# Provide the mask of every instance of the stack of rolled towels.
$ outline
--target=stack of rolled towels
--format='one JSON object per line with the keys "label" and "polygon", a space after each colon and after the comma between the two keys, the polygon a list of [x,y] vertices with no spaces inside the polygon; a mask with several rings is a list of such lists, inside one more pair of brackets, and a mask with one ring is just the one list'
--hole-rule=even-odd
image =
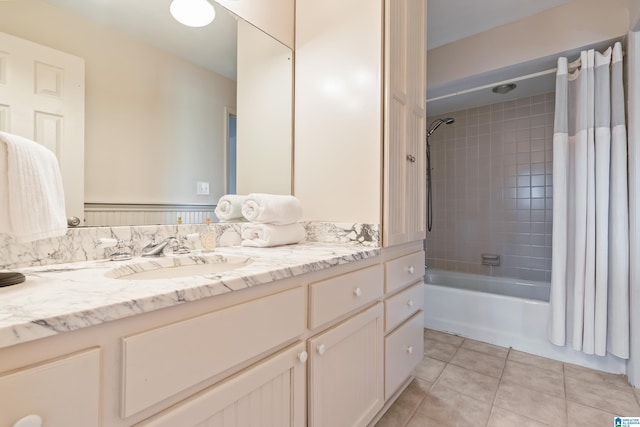
{"label": "stack of rolled towels", "polygon": [[218,202],[215,212],[220,221],[227,222],[242,220],[249,221],[241,226],[242,246],[255,247],[269,247],[297,243],[304,240],[306,233],[304,227],[298,223],[302,216],[302,207],[300,201],[296,197],[288,195],[278,195],[258,193],[252,193],[247,196],[233,195],[225,195]]}

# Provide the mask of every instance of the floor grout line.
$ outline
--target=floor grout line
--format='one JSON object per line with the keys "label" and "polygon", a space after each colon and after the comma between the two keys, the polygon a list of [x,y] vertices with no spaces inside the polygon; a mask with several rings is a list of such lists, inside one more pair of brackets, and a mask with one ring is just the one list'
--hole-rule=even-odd
{"label": "floor grout line", "polygon": [[509,353],[511,352],[511,348],[510,346],[505,357],[505,360],[503,368],[499,379],[498,386],[494,395],[493,401],[492,401],[489,415],[486,426],[488,426],[491,419],[491,415],[495,406],[496,401],[498,393],[500,389],[506,368],[507,361],[509,360]]}
{"label": "floor grout line", "polygon": [[411,421],[411,420],[416,413],[417,413],[419,408],[422,404],[426,398],[426,394],[425,394],[420,401],[413,411],[410,414],[407,418],[405,423],[404,423],[402,427],[406,427]]}

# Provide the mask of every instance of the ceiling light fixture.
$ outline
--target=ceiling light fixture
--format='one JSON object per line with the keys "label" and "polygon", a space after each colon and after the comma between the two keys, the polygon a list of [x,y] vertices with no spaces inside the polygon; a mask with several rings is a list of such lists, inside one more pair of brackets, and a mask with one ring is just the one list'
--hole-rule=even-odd
{"label": "ceiling light fixture", "polygon": [[194,27],[202,27],[211,23],[215,17],[215,8],[206,0],[173,0],[170,5],[170,13],[177,21],[187,26]]}
{"label": "ceiling light fixture", "polygon": [[493,87],[492,90],[494,93],[501,94],[505,94],[511,91],[517,87],[518,86],[514,83],[510,83],[508,84],[504,84]]}

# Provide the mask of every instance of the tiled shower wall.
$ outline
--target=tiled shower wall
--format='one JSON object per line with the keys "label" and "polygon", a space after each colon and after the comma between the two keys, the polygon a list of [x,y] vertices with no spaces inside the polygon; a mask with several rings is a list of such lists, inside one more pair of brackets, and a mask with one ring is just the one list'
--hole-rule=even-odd
{"label": "tiled shower wall", "polygon": [[[429,267],[465,272],[550,282],[551,270],[552,194],[552,145],[554,110],[554,93],[549,93],[450,113],[429,118],[428,123],[438,118],[453,117],[456,123],[440,126],[430,138],[433,193],[433,226],[427,237],[427,263]],[[501,265],[490,267],[481,264],[481,254],[500,255]]]}

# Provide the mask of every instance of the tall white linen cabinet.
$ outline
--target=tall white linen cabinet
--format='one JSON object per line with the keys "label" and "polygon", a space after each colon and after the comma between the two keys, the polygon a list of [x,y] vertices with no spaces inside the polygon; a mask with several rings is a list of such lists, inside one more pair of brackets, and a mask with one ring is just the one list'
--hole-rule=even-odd
{"label": "tall white linen cabinet", "polygon": [[375,421],[407,382],[423,354],[422,276],[425,256],[421,244],[426,234],[425,204],[426,110],[426,0],[296,0],[295,64],[294,194],[302,201],[307,219],[381,224],[385,287],[380,299],[384,306],[384,315],[374,307],[330,330],[336,343],[327,350],[320,343],[329,340],[321,336],[309,340],[308,426],[315,427],[330,425],[363,426]]}

